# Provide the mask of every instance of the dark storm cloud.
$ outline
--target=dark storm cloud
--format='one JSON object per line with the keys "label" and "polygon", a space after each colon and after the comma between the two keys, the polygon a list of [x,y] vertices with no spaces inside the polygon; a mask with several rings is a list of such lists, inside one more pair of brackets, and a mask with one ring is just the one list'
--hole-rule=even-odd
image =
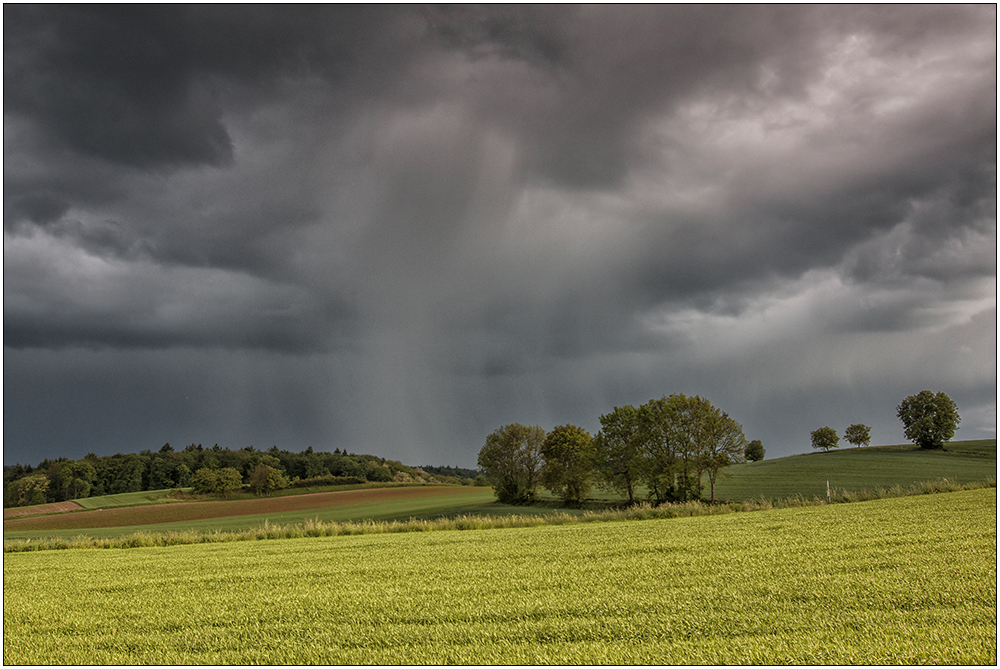
{"label": "dark storm cloud", "polygon": [[218,86],[227,81],[246,82],[259,95],[278,85],[281,76],[313,74],[333,78],[352,65],[351,42],[365,40],[378,25],[376,11],[363,15],[352,9],[304,7],[291,11],[280,7],[166,6],[73,6],[45,7],[22,5],[5,7],[5,61],[4,84],[5,112],[28,116],[70,149],[118,163],[140,167],[231,164],[234,158],[232,140],[222,118],[224,110]]}
{"label": "dark storm cloud", "polygon": [[[405,459],[471,466],[484,436],[502,422],[578,423],[593,431],[608,408],[675,392],[707,394],[777,453],[798,450],[813,423],[872,421],[876,440],[895,441],[893,403],[927,385],[961,396],[978,433],[994,433],[996,246],[996,9],[991,6],[793,6],[125,7],[4,5],[5,240],[5,389],[24,393],[6,437],[27,444],[46,395],[75,408],[74,429],[46,427],[45,441],[68,449],[81,429],[123,445],[133,419],[182,436],[147,437],[157,441],[294,440],[283,447],[342,447]],[[199,407],[157,398],[158,382],[178,396],[198,387]],[[124,425],[75,429],[90,411]],[[143,386],[124,413],[114,406],[130,383]],[[231,427],[249,406],[257,418],[252,429]]]}

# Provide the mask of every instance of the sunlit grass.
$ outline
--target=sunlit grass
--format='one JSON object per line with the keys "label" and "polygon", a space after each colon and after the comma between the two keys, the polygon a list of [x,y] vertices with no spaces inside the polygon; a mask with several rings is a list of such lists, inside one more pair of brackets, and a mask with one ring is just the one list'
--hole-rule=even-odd
{"label": "sunlit grass", "polygon": [[480,532],[426,532],[111,550],[76,550],[7,554],[4,561],[4,662],[8,664],[331,664],[701,664],[996,664],[996,490],[989,488],[963,492],[716,516],[633,522],[572,524]]}

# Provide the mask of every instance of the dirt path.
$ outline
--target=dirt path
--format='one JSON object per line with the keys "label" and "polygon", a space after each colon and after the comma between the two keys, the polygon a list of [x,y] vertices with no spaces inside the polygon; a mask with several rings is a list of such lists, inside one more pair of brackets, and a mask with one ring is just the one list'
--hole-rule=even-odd
{"label": "dirt path", "polygon": [[483,489],[466,486],[442,486],[438,487],[403,487],[351,490],[246,500],[218,501],[203,501],[93,510],[67,514],[5,520],[4,531],[101,528],[162,523],[335,507],[368,503],[473,493]]}

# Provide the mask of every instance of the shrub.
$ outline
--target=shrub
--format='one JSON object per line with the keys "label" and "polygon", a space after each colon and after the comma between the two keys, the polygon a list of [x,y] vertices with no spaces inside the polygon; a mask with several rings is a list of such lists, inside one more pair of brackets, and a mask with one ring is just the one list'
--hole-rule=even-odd
{"label": "shrub", "polygon": [[302,488],[344,485],[359,485],[367,482],[365,479],[354,476],[341,476],[326,475],[296,480],[291,483],[289,487]]}

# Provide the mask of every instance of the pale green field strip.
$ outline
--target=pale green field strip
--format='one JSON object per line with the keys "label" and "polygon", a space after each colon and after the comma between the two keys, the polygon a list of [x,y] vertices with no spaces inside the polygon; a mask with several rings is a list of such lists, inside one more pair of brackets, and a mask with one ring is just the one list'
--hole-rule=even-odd
{"label": "pale green field strip", "polygon": [[73,550],[7,554],[4,560],[4,664],[880,664],[997,664],[996,489],[989,488],[962,492],[708,517],[497,530],[358,536],[111,550]]}
{"label": "pale green field strip", "polygon": [[182,500],[172,499],[166,496],[172,491],[169,489],[135,492],[76,499],[75,501],[86,509],[111,508],[168,503],[180,503]]}
{"label": "pale green field strip", "polygon": [[[183,503],[191,500],[168,497],[175,489],[161,489],[155,490],[123,493],[76,499],[75,502],[86,509],[115,508],[170,503]],[[327,486],[321,486],[306,488],[283,489],[272,493],[270,497],[277,497],[295,494],[306,494],[314,492],[323,492],[372,488],[409,487],[422,487],[415,484],[371,483],[366,484]],[[256,497],[248,493],[240,494],[234,493],[230,498],[237,499],[252,499]],[[190,492],[192,488],[182,488],[183,491]]]}
{"label": "pale green field strip", "polygon": [[194,531],[199,532],[226,532],[260,527],[266,522],[276,525],[300,524],[310,520],[318,520],[324,522],[342,522],[356,520],[385,520],[464,513],[476,513],[479,505],[488,505],[495,499],[491,488],[482,488],[457,496],[447,496],[368,503],[318,509],[236,516],[198,520],[105,528],[33,531],[4,531],[4,539],[33,539],[43,537],[114,537],[130,535],[139,532],[154,532],[161,533]]}

